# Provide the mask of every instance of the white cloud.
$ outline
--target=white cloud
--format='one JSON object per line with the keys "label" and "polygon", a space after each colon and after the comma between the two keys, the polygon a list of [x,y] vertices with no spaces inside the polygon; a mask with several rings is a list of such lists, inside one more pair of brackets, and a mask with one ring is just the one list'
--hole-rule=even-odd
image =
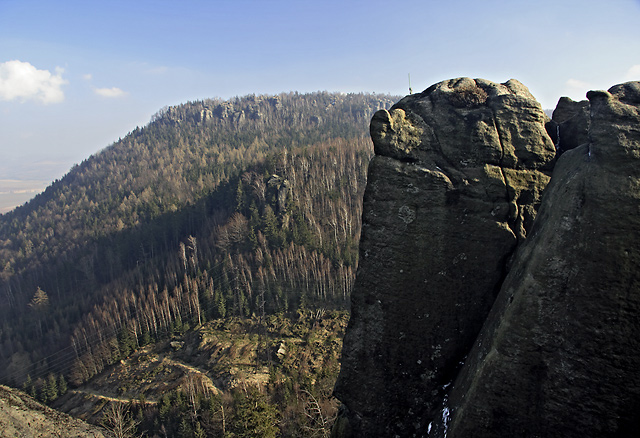
{"label": "white cloud", "polygon": [[565,82],[565,86],[562,95],[569,97],[574,100],[579,101],[586,99],[586,93],[590,90],[594,88],[593,84],[585,81],[571,78]]}
{"label": "white cloud", "polygon": [[566,85],[571,88],[579,90],[584,90],[589,88],[592,86],[587,82],[583,81],[571,78],[572,79],[567,80]]}
{"label": "white cloud", "polygon": [[639,64],[632,66],[627,72],[625,76],[626,81],[627,80],[640,80],[640,64]]}
{"label": "white cloud", "polygon": [[62,78],[63,69],[57,67],[54,75],[49,70],[40,70],[29,63],[16,60],[12,60],[0,64],[0,100],[10,101],[15,99],[28,100],[32,99],[40,102],[44,104],[57,103],[64,100],[64,93],[61,87],[69,82]]}
{"label": "white cloud", "polygon": [[121,89],[116,87],[111,87],[113,88],[95,88],[94,91],[97,94],[103,97],[111,98],[115,98],[125,96],[127,93]]}
{"label": "white cloud", "polygon": [[88,73],[89,74],[84,74],[82,77],[84,80],[89,81],[92,79],[92,74]]}

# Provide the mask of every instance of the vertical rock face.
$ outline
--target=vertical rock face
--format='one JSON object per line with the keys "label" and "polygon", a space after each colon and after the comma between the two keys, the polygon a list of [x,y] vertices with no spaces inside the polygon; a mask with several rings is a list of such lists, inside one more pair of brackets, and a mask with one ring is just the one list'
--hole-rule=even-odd
{"label": "vertical rock face", "polygon": [[462,78],[439,83],[419,94],[407,96],[388,111],[380,111],[374,115],[370,128],[376,154],[370,165],[367,189],[365,195],[359,269],[352,297],[352,315],[344,342],[342,368],[335,392],[346,408],[335,427],[335,435],[373,437],[426,436],[429,423],[439,414],[444,397],[484,322],[507,272],[509,261],[517,244],[525,238],[533,222],[555,153],[554,145],[545,131],[545,114],[523,84],[513,80],[500,84],[477,79]]}
{"label": "vertical rock face", "polygon": [[640,82],[617,85],[609,90],[588,93],[590,107],[588,143],[566,152],[558,160],[533,229],[518,253],[493,309],[460,374],[443,409],[449,414],[447,420],[433,427],[432,436],[445,437],[640,437],[640,269]]}

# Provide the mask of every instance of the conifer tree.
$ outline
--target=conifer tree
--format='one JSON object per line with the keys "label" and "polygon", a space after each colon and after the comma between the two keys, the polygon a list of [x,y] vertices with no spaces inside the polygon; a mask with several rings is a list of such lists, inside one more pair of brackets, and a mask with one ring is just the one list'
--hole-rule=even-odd
{"label": "conifer tree", "polygon": [[31,396],[31,397],[36,398],[36,389],[33,381],[32,380],[30,375],[27,375],[27,378],[23,384],[23,391]]}
{"label": "conifer tree", "polygon": [[46,397],[48,402],[51,402],[58,398],[58,383],[56,378],[54,374],[49,374],[46,381],[45,385]]}
{"label": "conifer tree", "polygon": [[68,390],[68,386],[66,381],[64,377],[65,376],[61,374],[58,381],[58,390],[59,396],[65,395]]}
{"label": "conifer tree", "polygon": [[246,394],[242,394],[236,404],[236,409],[233,424],[233,430],[238,438],[251,438],[255,437],[272,438],[276,438],[278,431],[277,424],[276,409],[268,402],[267,397],[256,389],[252,387]]}
{"label": "conifer tree", "polygon": [[121,329],[118,335],[118,346],[122,360],[126,358],[135,350],[135,342],[133,338],[129,329],[125,327],[125,328]]}
{"label": "conifer tree", "polygon": [[206,438],[206,433],[204,429],[202,427],[200,423],[201,422],[196,421],[196,424],[193,431],[193,437],[196,438]]}

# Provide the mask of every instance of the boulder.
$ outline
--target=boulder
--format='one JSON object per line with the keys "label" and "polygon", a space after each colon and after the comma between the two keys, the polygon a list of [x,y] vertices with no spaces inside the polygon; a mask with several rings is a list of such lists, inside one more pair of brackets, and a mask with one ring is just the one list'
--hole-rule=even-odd
{"label": "boulder", "polygon": [[371,132],[376,154],[370,164],[364,202],[359,268],[351,300],[351,317],[344,341],[342,367],[334,393],[344,404],[333,435],[363,437],[426,436],[428,424],[439,414],[444,397],[486,319],[508,270],[511,257],[518,243],[524,240],[532,226],[555,155],[555,146],[545,131],[546,115],[526,87],[514,80],[499,84],[479,79],[460,78],[439,83],[419,94],[407,96],[389,110],[378,111],[371,121]]}

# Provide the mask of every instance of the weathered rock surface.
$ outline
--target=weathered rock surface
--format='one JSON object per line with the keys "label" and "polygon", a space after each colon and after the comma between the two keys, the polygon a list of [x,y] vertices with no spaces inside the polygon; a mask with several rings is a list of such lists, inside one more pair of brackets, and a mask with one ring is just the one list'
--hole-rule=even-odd
{"label": "weathered rock surface", "polygon": [[553,113],[552,121],[548,122],[547,129],[557,149],[558,155],[560,155],[566,151],[587,143],[589,140],[588,136],[590,119],[589,114],[589,101],[585,100],[584,101],[576,102],[567,97],[562,97],[559,101]]}
{"label": "weathered rock surface", "polygon": [[608,92],[592,91],[587,94],[590,104],[589,143],[565,152],[558,161],[533,229],[517,255],[489,317],[452,390],[438,424],[433,424],[432,437],[638,437],[640,433],[640,222],[640,81],[614,86]]}
{"label": "weathered rock surface", "polygon": [[16,390],[0,385],[0,436],[16,438],[55,437],[64,438],[98,438],[108,436],[104,430],[54,410],[35,401],[30,397]]}
{"label": "weathered rock surface", "polygon": [[376,154],[370,165],[367,189],[365,195],[359,269],[352,297],[352,315],[344,342],[342,366],[335,393],[346,406],[335,428],[335,435],[369,437],[426,436],[428,425],[439,412],[448,385],[456,375],[489,312],[506,274],[509,261],[518,242],[525,238],[533,223],[556,149],[545,131],[546,118],[540,106],[522,84],[513,80],[500,84],[478,79],[462,78],[439,83],[419,94],[407,96],[388,111],[379,111],[373,117],[371,128]]}

